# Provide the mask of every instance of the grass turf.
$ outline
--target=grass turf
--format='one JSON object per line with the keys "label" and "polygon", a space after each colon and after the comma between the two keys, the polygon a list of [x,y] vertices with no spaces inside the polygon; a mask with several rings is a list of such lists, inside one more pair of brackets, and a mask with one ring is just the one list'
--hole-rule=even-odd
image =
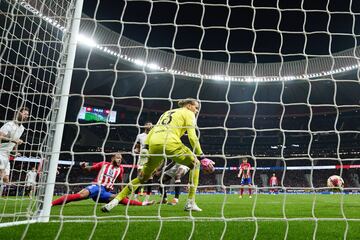
{"label": "grass turf", "polygon": [[[108,214],[100,212],[100,205],[95,206],[94,202],[90,200],[70,203],[63,208],[59,206],[53,207],[51,221],[50,223],[24,225],[0,228],[0,239],[7,239],[34,239],[53,239],[58,235],[60,239],[88,239],[91,235],[93,239],[121,239],[124,235],[124,239],[155,239],[159,234],[159,239],[187,239],[191,236],[195,239],[251,239],[256,235],[256,239],[287,239],[317,239],[343,239],[346,233],[347,239],[360,239],[360,220],[360,203],[360,195],[258,195],[250,200],[246,194],[242,200],[236,195],[197,195],[197,203],[204,211],[190,214],[183,211],[184,202],[187,196],[182,196],[182,201],[176,206],[158,205],[143,207],[131,206],[127,208],[121,205]],[[0,199],[1,222],[13,221],[14,217],[6,217],[5,213],[24,212],[30,203],[28,200]],[[61,220],[58,215],[64,216]],[[70,223],[69,220],[76,220]],[[162,219],[157,216],[161,215]],[[344,215],[348,221],[344,219]]]}

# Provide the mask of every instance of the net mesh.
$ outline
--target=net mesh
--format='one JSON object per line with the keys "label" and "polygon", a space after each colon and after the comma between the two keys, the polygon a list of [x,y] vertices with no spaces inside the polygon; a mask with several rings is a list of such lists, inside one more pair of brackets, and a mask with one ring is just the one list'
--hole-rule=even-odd
{"label": "net mesh", "polygon": [[47,120],[51,113],[57,86],[56,82],[59,74],[59,61],[63,46],[63,32],[67,8],[69,8],[69,2],[64,1],[57,3],[53,1],[4,1],[1,5],[1,23],[0,27],[1,37],[1,50],[0,55],[1,67],[0,71],[1,77],[1,120],[3,124],[16,118],[16,111],[22,107],[29,107],[30,118],[22,125],[26,128],[21,138],[24,143],[11,153],[10,160],[11,168],[9,184],[2,185],[1,210],[1,222],[18,221],[31,218],[37,211],[38,205],[42,198],[39,194],[44,186],[44,182],[38,184],[38,191],[30,200],[25,190],[27,173],[34,167],[39,175],[40,180],[45,172],[41,167],[42,160],[46,157],[47,142],[46,141],[49,124]]}
{"label": "net mesh", "polygon": [[[124,175],[122,183],[116,183],[116,192],[130,180],[136,177],[138,153],[134,150],[136,136],[144,131],[143,126],[147,120],[155,124],[164,111],[175,108],[178,100],[193,96],[201,103],[197,120],[198,132],[204,153],[217,163],[214,174],[201,174],[196,203],[204,210],[201,214],[182,212],[187,194],[182,194],[178,206],[158,205],[149,207],[119,206],[109,215],[100,212],[99,194],[95,196],[95,204],[90,200],[53,207],[50,221],[56,222],[54,239],[67,235],[67,223],[86,222],[86,238],[95,238],[100,235],[102,226],[116,226],[121,229],[114,234],[126,240],[139,228],[148,237],[159,239],[174,236],[175,228],[184,234],[177,238],[203,238],[207,236],[225,239],[235,239],[238,226],[251,230],[243,234],[252,238],[266,239],[269,235],[285,239],[298,237],[303,221],[311,227],[305,232],[315,240],[331,233],[338,238],[350,238],[359,233],[355,230],[360,216],[350,210],[358,207],[359,165],[359,103],[358,15],[360,8],[355,1],[318,1],[232,1],[89,1],[84,5],[67,113],[54,194],[54,199],[65,194],[75,194],[91,184],[96,174],[83,173],[78,163],[84,160],[90,164],[109,160],[114,152],[121,151],[123,156]],[[70,1],[7,1],[1,7],[1,109],[3,122],[10,120],[19,106],[30,106],[31,119],[25,126],[25,144],[18,149],[23,156],[13,163],[10,185],[5,192],[7,197],[0,200],[2,210],[1,223],[27,219],[42,206],[44,192],[38,191],[34,199],[29,201],[22,191],[25,174],[32,166],[38,167],[44,157],[43,151],[52,152],[48,145],[50,115],[53,109],[64,46],[64,37],[71,19]],[[248,200],[248,186],[244,187],[243,199],[238,198],[241,188],[241,179],[237,177],[241,160],[245,156],[253,167],[251,174],[253,198]],[[161,200],[157,190],[159,186],[173,191],[176,183],[163,183],[164,171],[152,181],[153,190],[150,199]],[[345,187],[340,194],[333,194],[333,189],[327,186],[327,179],[332,175],[339,175],[345,180]],[[39,188],[46,186],[47,167],[39,167]],[[274,172],[279,182],[271,187],[269,180]],[[187,177],[183,177],[181,188],[183,192],[187,191]],[[334,229],[330,226],[333,221],[340,222],[340,227]],[[187,139],[181,139],[188,145]]]}

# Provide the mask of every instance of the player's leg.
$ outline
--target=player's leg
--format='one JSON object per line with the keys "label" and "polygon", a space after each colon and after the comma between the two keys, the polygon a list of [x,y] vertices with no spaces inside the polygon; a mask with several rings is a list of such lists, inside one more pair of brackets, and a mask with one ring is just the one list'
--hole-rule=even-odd
{"label": "player's leg", "polygon": [[174,205],[176,205],[178,203],[180,194],[181,186],[181,178],[186,175],[186,174],[190,169],[188,167],[181,165],[177,168],[177,170],[174,178],[175,180],[175,195],[174,197],[169,204]]}
{"label": "player's leg", "polygon": [[138,177],[132,180],[128,185],[124,187],[120,193],[110,202],[102,207],[101,210],[104,212],[108,212],[113,208],[118,205],[119,201],[120,202],[131,193],[134,192],[139,185],[144,183],[152,176],[156,169],[156,168],[160,166],[163,160],[163,156],[159,155],[162,154],[163,150],[163,146],[159,145],[155,145],[157,146],[150,146],[149,153],[150,156],[148,162],[145,163],[143,168],[141,172]]}
{"label": "player's leg", "polygon": [[241,180],[240,193],[239,199],[240,198],[242,198],[244,190],[243,185],[244,187],[245,181],[243,177]]}
{"label": "player's leg", "polygon": [[[138,199],[137,198],[139,194],[139,192],[142,188],[142,186],[141,186],[137,188],[136,189],[134,192],[134,199]],[[137,171],[137,177],[140,173],[142,168],[142,165],[140,169],[140,166]]]}
{"label": "player's leg", "polygon": [[29,196],[31,199],[30,191],[31,193],[31,186],[27,184],[26,185],[24,191],[24,195]]}
{"label": "player's leg", "polygon": [[184,165],[190,168],[189,180],[190,186],[188,196],[188,200],[185,207],[185,211],[203,211],[195,204],[195,197],[196,191],[199,181],[200,163],[192,152],[189,148],[182,144],[177,144],[173,146],[169,144],[166,149],[166,154],[171,157],[174,162]]}
{"label": "player's leg", "polygon": [[66,204],[73,201],[78,201],[92,197],[98,195],[99,190],[99,186],[97,185],[92,185],[85,188],[83,189],[77,193],[73,194],[66,194],[61,197],[57,199],[52,202],[52,206],[60,205],[64,203]]}
{"label": "player's leg", "polygon": [[33,184],[31,184],[29,195],[30,199],[32,199],[32,198],[35,194],[36,190],[36,186]]}
{"label": "player's leg", "polygon": [[10,165],[8,156],[0,156],[0,197],[3,196],[4,189],[5,187],[9,182],[10,169]]}
{"label": "player's leg", "polygon": [[250,198],[252,198],[252,179],[251,178],[247,178],[248,189],[249,197]]}
{"label": "player's leg", "polygon": [[158,157],[153,157],[149,158],[149,160],[144,166],[141,172],[138,177],[132,180],[127,186],[123,188],[121,192],[114,198],[120,201],[127,196],[132,192],[136,190],[140,183],[141,184],[145,183],[152,175],[157,167],[161,164],[162,158],[162,156],[156,156]]}
{"label": "player's leg", "polygon": [[[152,205],[156,202],[154,200],[146,202],[142,202],[137,200],[132,200],[127,197],[125,198],[120,202],[118,203],[124,205],[141,206],[147,206]],[[108,200],[107,202],[109,202],[113,200],[116,196],[116,194],[111,194],[111,195]]]}
{"label": "player's leg", "polygon": [[[100,203],[108,203],[113,200],[116,196],[117,195],[113,193],[107,190],[106,190],[104,186],[101,186],[101,188],[97,196],[93,196],[92,199]],[[136,200],[130,200],[130,199],[126,197],[120,202],[118,203],[124,205],[143,206],[152,205],[156,202],[155,201],[151,201],[147,202],[147,203]]]}
{"label": "player's leg", "polygon": [[165,184],[169,183],[172,178],[172,177],[167,174],[167,172],[165,172],[163,176],[163,177],[160,178],[158,182],[159,184],[159,193],[160,193],[162,197],[160,201],[159,200],[159,204],[166,204],[167,202],[167,191],[165,186],[161,186],[161,184]]}
{"label": "player's leg", "polygon": [[149,185],[146,186],[146,191],[145,202],[149,201],[150,196],[152,192],[152,185],[151,185],[153,182],[153,178],[151,175],[150,179],[145,183]]}
{"label": "player's leg", "polygon": [[[164,172],[163,178],[159,180],[160,185],[162,181],[163,184],[167,184],[170,183],[171,180],[175,178],[176,173],[178,164],[175,164],[169,169]],[[162,195],[163,195],[162,201],[159,203],[166,204],[167,202],[167,190],[166,186],[160,186],[160,190]],[[164,194],[162,191],[164,188]]]}

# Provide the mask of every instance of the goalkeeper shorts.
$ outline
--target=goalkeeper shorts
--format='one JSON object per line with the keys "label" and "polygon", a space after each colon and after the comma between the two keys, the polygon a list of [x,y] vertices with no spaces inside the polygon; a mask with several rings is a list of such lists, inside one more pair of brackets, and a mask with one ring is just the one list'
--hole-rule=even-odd
{"label": "goalkeeper shorts", "polygon": [[142,171],[146,179],[150,178],[156,169],[158,167],[159,167],[164,160],[172,160],[177,163],[190,167],[195,165],[196,158],[192,151],[182,143],[168,143],[165,147],[165,152],[164,149],[164,145],[161,144],[155,145],[150,144],[149,149],[149,158],[148,162],[144,164]]}

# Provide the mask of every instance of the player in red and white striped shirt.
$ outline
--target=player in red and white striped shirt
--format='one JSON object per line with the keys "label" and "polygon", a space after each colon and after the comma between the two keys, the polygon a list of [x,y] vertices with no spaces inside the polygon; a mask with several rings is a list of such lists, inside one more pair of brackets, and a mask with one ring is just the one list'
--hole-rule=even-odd
{"label": "player in red and white striped shirt", "polygon": [[[102,162],[96,163],[92,166],[90,166],[85,162],[80,163],[81,167],[85,170],[89,171],[98,171],[98,174],[92,185],[89,186],[83,189],[79,192],[75,194],[68,194],[61,197],[53,201],[52,204],[54,206],[68,203],[72,201],[78,201],[86,199],[91,198],[95,201],[103,203],[107,203],[111,201],[117,195],[112,192],[115,181],[121,182],[124,171],[121,165],[122,155],[119,153],[115,153],[111,158],[111,162]],[[156,201],[142,202],[126,198],[119,203],[126,205],[138,205],[136,206],[151,205]]]}
{"label": "player in red and white striped shirt", "polygon": [[242,198],[243,193],[244,189],[243,190],[243,185],[247,185],[250,187],[248,188],[249,194],[249,198],[251,198],[252,191],[251,190],[251,173],[250,175],[251,166],[248,162],[247,158],[242,158],[242,162],[239,168],[238,178],[241,178],[241,183],[240,194],[239,198]]}
{"label": "player in red and white striped shirt", "polygon": [[[269,185],[272,187],[276,187],[278,184],[278,180],[276,176],[275,177],[275,173],[273,173],[272,176],[269,181]],[[277,188],[270,188],[270,193],[275,193],[276,189]]]}

